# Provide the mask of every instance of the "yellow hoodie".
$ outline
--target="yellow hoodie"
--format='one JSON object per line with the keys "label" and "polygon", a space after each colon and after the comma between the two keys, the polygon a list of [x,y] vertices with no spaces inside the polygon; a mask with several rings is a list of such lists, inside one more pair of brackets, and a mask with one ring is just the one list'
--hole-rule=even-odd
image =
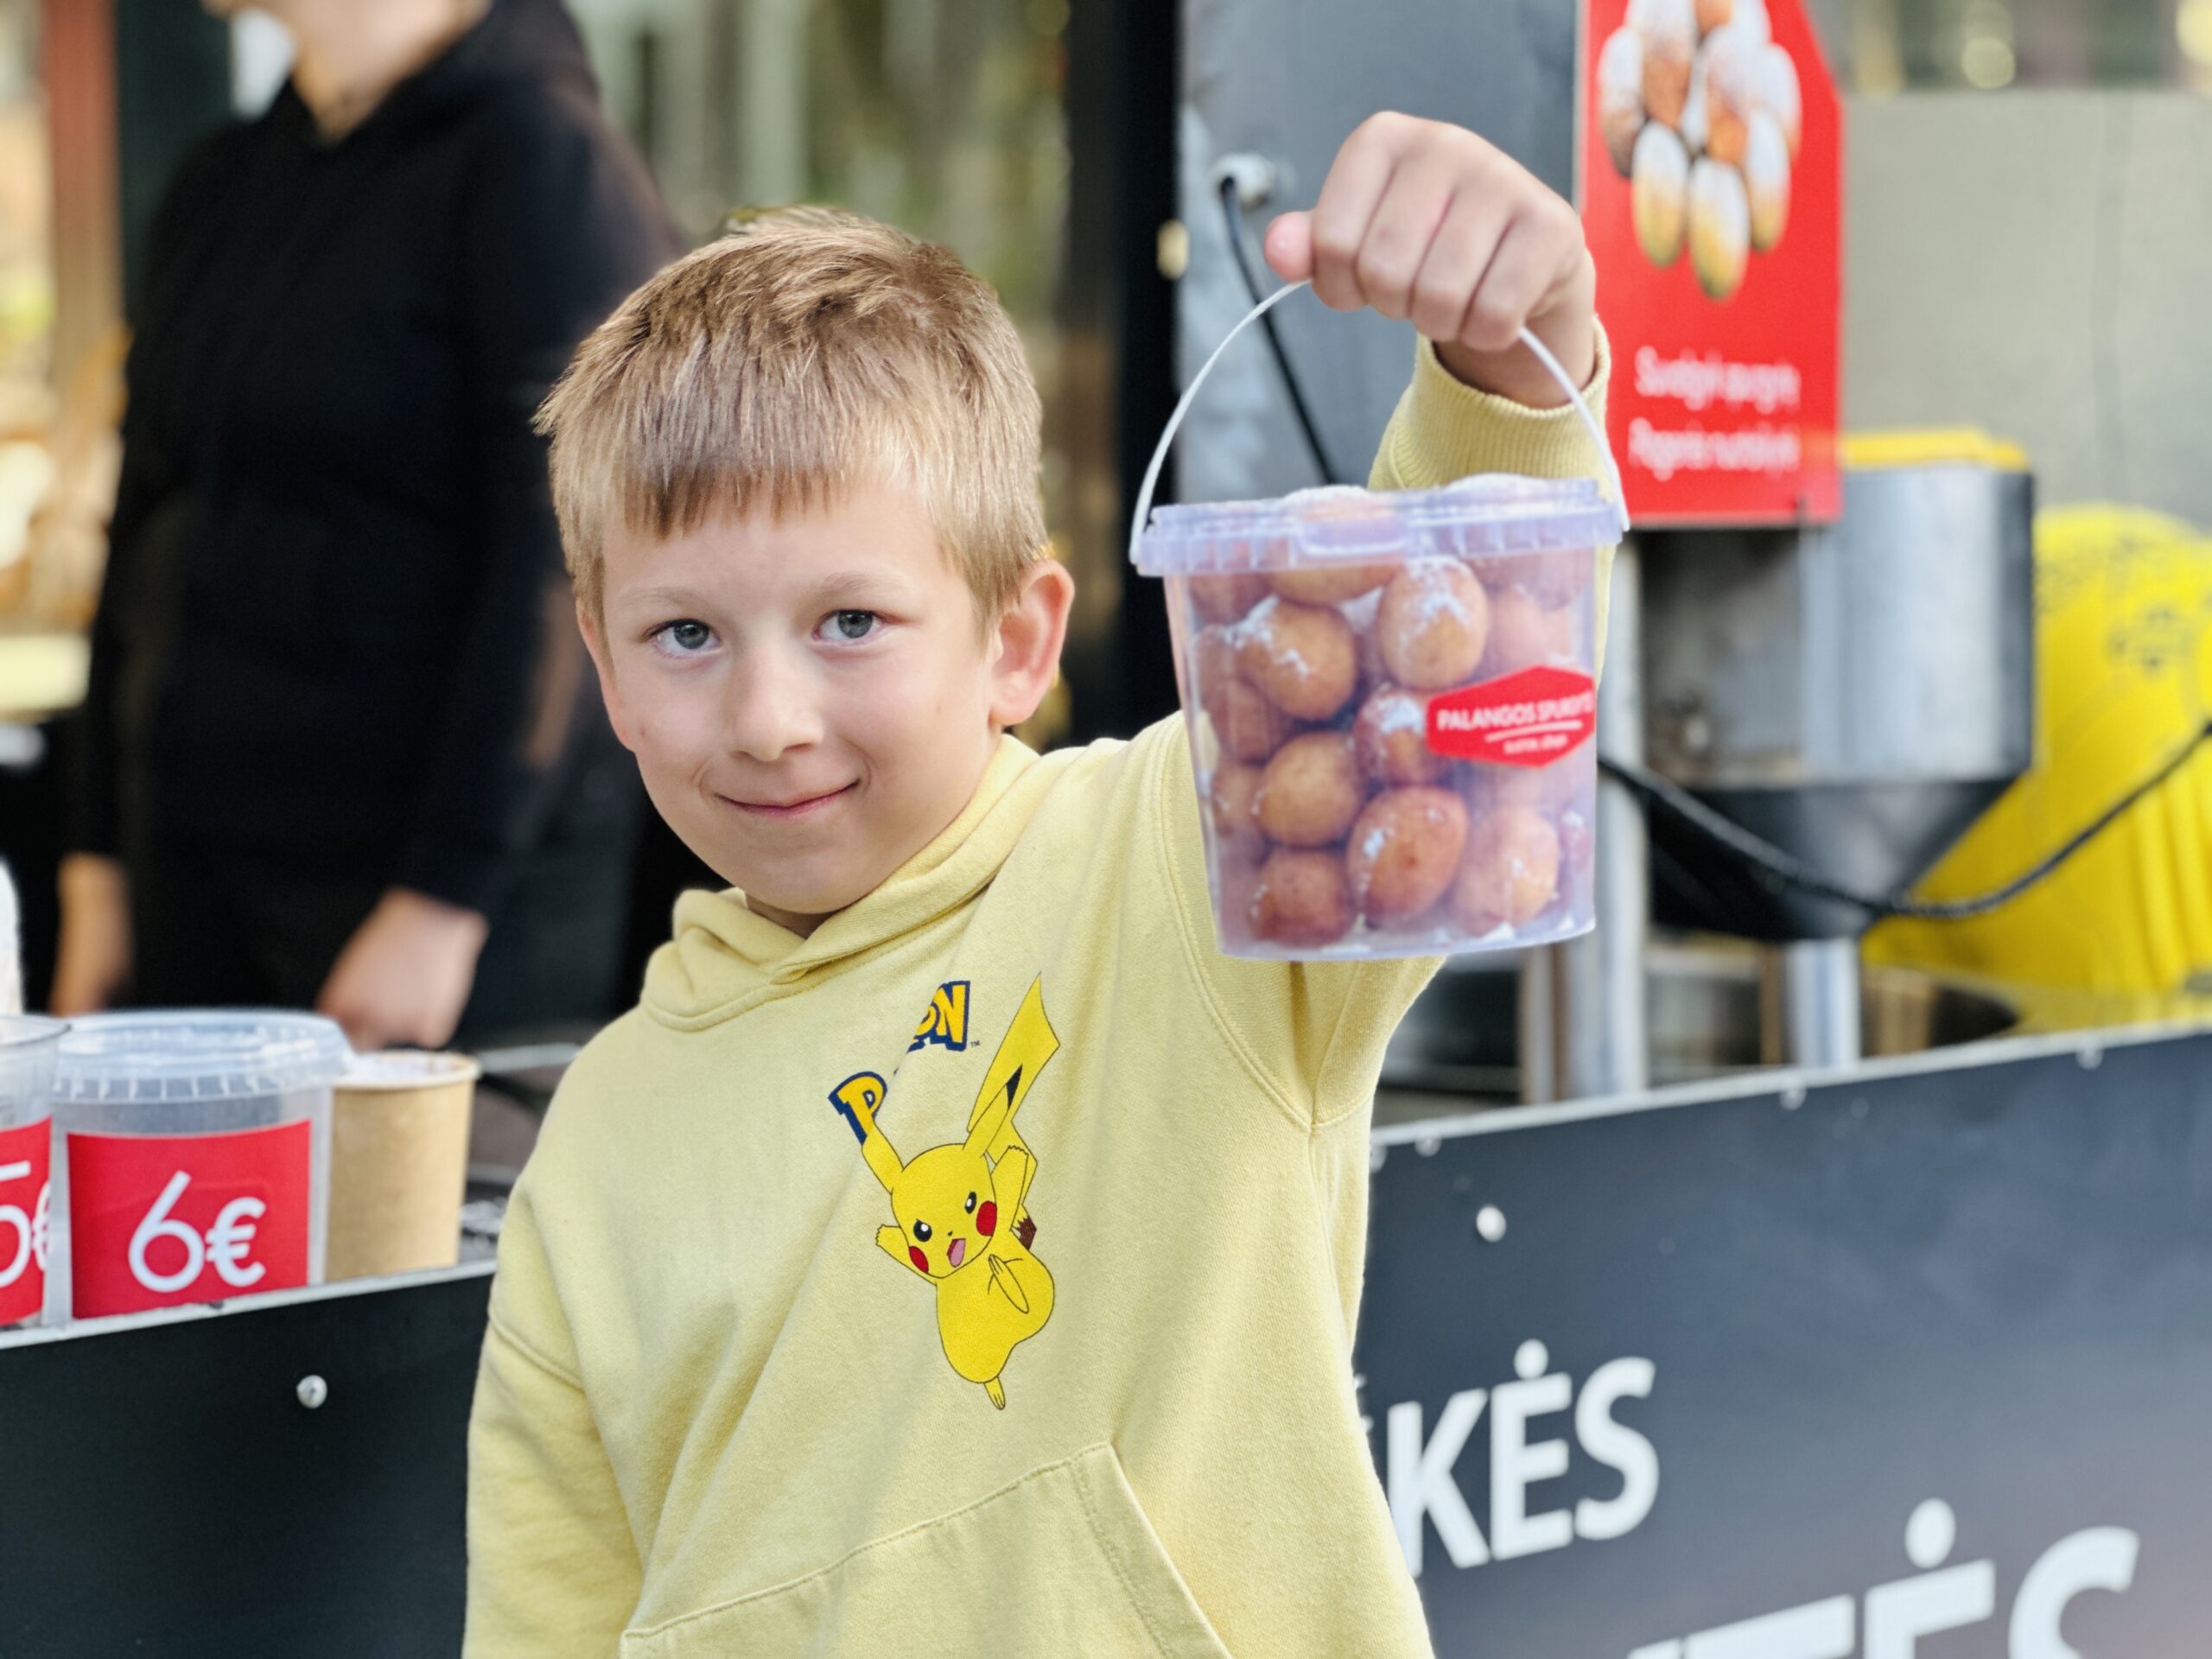
{"label": "yellow hoodie", "polygon": [[[1179,719],[1136,738],[1040,756],[1005,738],[967,810],[881,887],[802,939],[747,910],[740,893],[687,895],[636,1009],[602,1033],[570,1069],[506,1217],[470,1435],[468,1655],[1017,1656],[1427,1655],[1426,1626],[1373,1466],[1350,1363],[1363,1258],[1371,1095],[1387,1038],[1434,963],[1291,964],[1230,960],[1215,951],[1189,754]],[[1464,388],[1424,346],[1373,473],[1376,487],[1415,487],[1490,469],[1560,476],[1596,464],[1572,412],[1535,413]]]}

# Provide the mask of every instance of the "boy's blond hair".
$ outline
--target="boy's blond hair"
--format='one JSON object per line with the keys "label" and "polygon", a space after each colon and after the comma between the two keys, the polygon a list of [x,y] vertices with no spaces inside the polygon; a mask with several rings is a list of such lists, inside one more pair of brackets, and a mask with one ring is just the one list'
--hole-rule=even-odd
{"label": "boy's blond hair", "polygon": [[1001,613],[1046,542],[1039,493],[1041,405],[1014,325],[992,289],[948,251],[855,213],[811,207],[760,214],[658,273],[588,338],[538,413],[537,427],[550,436],[552,486],[569,574],[588,614],[602,620],[604,540],[611,524],[659,539],[686,533],[717,515],[801,511],[828,505],[853,486],[887,482],[912,491],[990,621]]}

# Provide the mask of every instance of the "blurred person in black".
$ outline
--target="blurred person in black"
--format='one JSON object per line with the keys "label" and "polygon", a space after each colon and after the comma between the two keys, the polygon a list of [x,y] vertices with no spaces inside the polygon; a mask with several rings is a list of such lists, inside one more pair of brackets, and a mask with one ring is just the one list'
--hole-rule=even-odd
{"label": "blurred person in black", "polygon": [[679,247],[641,163],[604,121],[579,34],[558,0],[259,0],[293,36],[292,77],[264,117],[214,136],[183,164],[155,222],[134,313],[123,468],[77,756],[54,1008],[76,1014],[114,1002],[314,1005],[340,1020],[359,1046],[440,1045],[605,1015],[619,998],[638,784],[605,721],[574,620],[533,410],[581,337]]}

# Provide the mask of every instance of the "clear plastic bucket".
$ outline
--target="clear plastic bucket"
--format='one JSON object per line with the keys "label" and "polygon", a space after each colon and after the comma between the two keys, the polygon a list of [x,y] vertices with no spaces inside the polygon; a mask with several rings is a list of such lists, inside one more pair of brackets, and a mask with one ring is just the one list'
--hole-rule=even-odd
{"label": "clear plastic bucket", "polygon": [[39,1322],[44,1315],[49,1262],[57,1260],[51,1248],[52,1087],[58,1044],[66,1028],[62,1022],[32,1016],[0,1015],[0,1329]]}
{"label": "clear plastic bucket", "polygon": [[[1442,955],[1546,944],[1586,931],[1593,925],[1597,557],[1627,529],[1624,514],[1593,481],[1485,475],[1424,491],[1309,490],[1272,500],[1147,509],[1162,458],[1217,351],[1185,392],[1152,459],[1133,527],[1132,560],[1141,573],[1165,578],[1182,702],[1190,732],[1219,949],[1235,957],[1332,958]],[[1559,365],[1523,333],[1574,404],[1610,469],[1602,432]],[[1222,342],[1229,341],[1294,287],[1274,294]]]}
{"label": "clear plastic bucket", "polygon": [[55,1162],[56,1236],[67,1240],[68,1272],[49,1276],[49,1312],[59,1317],[98,1317],[228,1299],[321,1281],[324,1268],[333,1086],[353,1058],[340,1027],[327,1019],[283,1010],[211,1010],[112,1014],[75,1021],[60,1042],[54,1089],[59,1133]]}
{"label": "clear plastic bucket", "polygon": [[1202,812],[1219,945],[1230,956],[1328,957],[1434,955],[1548,943],[1590,928],[1595,810],[1595,563],[1616,519],[1594,484],[1484,476],[1427,492],[1308,491],[1274,501],[1160,509],[1145,535],[1139,569],[1164,577]]}

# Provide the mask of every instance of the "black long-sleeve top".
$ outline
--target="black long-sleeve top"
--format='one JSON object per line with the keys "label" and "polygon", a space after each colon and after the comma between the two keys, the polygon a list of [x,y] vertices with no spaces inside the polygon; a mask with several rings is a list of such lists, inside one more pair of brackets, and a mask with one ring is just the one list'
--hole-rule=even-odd
{"label": "black long-sleeve top", "polygon": [[580,38],[558,0],[499,0],[476,26],[337,143],[326,142],[289,86],[264,118],[219,133],[187,161],[158,213],[134,311],[124,461],[79,746],[70,838],[77,850],[118,853],[137,835],[172,836],[397,885],[482,911],[495,907],[506,871],[583,779],[606,788],[608,734],[575,630],[533,410],[580,339],[677,247],[649,179],[602,118]]}

